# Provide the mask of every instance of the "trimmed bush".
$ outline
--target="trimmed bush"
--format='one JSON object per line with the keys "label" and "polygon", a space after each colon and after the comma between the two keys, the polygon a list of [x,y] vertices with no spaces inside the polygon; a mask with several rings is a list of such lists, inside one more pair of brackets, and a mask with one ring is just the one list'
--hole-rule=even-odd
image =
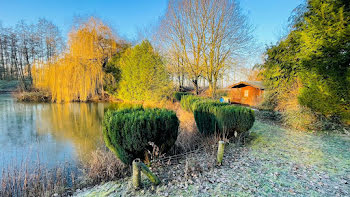
{"label": "trimmed bush", "polygon": [[214,101],[198,101],[193,104],[194,117],[199,131],[200,132],[206,135],[211,135],[215,133],[224,134],[229,137],[234,136],[235,133],[240,136],[247,131],[253,126],[255,119],[254,111],[248,108],[240,106],[230,105],[226,103],[222,103]]}
{"label": "trimmed bush", "polygon": [[230,105],[225,106],[217,107],[214,113],[217,120],[219,129],[221,133],[225,133],[225,134],[230,137],[235,135],[235,131],[238,136],[244,136],[245,133],[251,129],[253,125],[255,120],[255,116],[254,111],[246,107]]}
{"label": "trimmed bush", "polygon": [[193,104],[198,101],[203,100],[203,98],[197,96],[191,95],[184,95],[186,96],[182,96],[181,101],[180,103],[182,108],[187,111],[193,112]]}
{"label": "trimmed bush", "polygon": [[108,110],[105,114],[103,124],[103,131],[105,143],[110,150],[112,150],[121,161],[126,164],[131,164],[132,160],[136,158],[144,159],[147,150],[153,150],[149,143],[152,142],[159,147],[161,152],[166,152],[174,145],[178,135],[178,131],[179,121],[175,113],[175,112],[164,109],[147,109],[139,108],[133,109],[132,108],[114,111]]}
{"label": "trimmed bush", "polygon": [[113,103],[108,105],[104,110],[105,112],[109,110],[115,110],[132,109],[136,109],[143,108],[143,105],[142,104],[128,103],[122,102],[118,102],[120,103]]}
{"label": "trimmed bush", "polygon": [[187,95],[191,95],[191,93],[187,92],[175,92],[174,95],[174,99],[177,101],[181,101],[182,97]]}
{"label": "trimmed bush", "polygon": [[214,134],[217,130],[218,123],[215,114],[218,107],[229,105],[226,103],[222,103],[214,101],[209,101],[203,100],[201,101],[197,101],[193,103],[192,107],[197,127],[199,131],[200,132],[206,135]]}

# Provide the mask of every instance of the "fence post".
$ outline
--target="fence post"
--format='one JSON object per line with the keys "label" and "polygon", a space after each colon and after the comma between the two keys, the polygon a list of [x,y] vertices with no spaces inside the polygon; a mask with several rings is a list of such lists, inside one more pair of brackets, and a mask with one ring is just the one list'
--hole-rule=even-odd
{"label": "fence post", "polygon": [[139,188],[140,186],[141,179],[141,175],[139,166],[140,162],[140,159],[135,159],[132,163],[132,167],[133,171],[132,176],[132,182],[135,189]]}
{"label": "fence post", "polygon": [[160,184],[161,181],[160,180],[156,175],[154,175],[144,163],[140,162],[139,165],[141,169],[141,170],[149,179],[154,185],[156,185]]}
{"label": "fence post", "polygon": [[224,152],[224,141],[219,141],[218,147],[217,158],[217,162],[220,166],[222,163]]}

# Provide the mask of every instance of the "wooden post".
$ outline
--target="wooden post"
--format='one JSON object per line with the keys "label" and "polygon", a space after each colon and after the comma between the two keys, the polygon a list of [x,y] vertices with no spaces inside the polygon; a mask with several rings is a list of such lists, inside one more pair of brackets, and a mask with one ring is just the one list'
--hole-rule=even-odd
{"label": "wooden post", "polygon": [[224,141],[219,141],[218,148],[217,157],[217,161],[220,166],[222,163],[224,152]]}
{"label": "wooden post", "polygon": [[153,174],[145,164],[141,162],[139,162],[139,167],[140,167],[142,172],[146,175],[153,184],[156,185],[160,184],[161,181],[160,180],[157,176]]}
{"label": "wooden post", "polygon": [[133,172],[132,175],[132,182],[135,189],[139,188],[140,186],[141,179],[141,175],[139,166],[140,162],[141,164],[140,159],[135,159],[132,163]]}

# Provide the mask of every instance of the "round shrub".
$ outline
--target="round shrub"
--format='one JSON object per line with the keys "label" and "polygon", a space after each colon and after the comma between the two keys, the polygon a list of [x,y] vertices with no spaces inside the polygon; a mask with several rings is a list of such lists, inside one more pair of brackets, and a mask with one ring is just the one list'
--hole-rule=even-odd
{"label": "round shrub", "polygon": [[211,135],[215,133],[224,134],[229,137],[234,136],[235,132],[240,136],[249,130],[253,126],[255,119],[254,111],[246,107],[231,105],[214,101],[202,100],[204,101],[198,101],[193,104],[194,117],[196,122],[197,127],[200,132],[206,135]]}
{"label": "round shrub", "polygon": [[103,133],[105,142],[108,148],[112,150],[121,161],[126,164],[130,164],[136,158],[144,159],[147,150],[153,150],[149,143],[152,142],[159,147],[161,152],[167,152],[174,144],[178,135],[179,120],[174,112],[164,109],[142,109],[144,108],[129,109],[131,108],[114,111],[108,110],[105,114],[103,124]]}
{"label": "round shrub", "polygon": [[204,100],[202,101],[198,101],[194,103],[192,107],[196,124],[198,129],[201,133],[206,135],[213,134],[218,130],[218,123],[215,115],[215,111],[217,107],[229,105],[227,103],[223,103],[215,101],[208,101]]}
{"label": "round shrub", "polygon": [[226,105],[228,106],[223,106],[216,108],[215,112],[215,116],[218,123],[219,130],[223,133],[230,137],[234,135],[235,132],[237,132],[237,135],[241,136],[251,129],[254,123],[255,119],[254,111],[253,110],[246,107],[230,105]]}

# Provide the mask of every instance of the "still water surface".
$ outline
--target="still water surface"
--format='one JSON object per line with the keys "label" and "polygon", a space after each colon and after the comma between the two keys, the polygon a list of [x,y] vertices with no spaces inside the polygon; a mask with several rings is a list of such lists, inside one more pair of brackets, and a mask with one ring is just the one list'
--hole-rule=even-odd
{"label": "still water surface", "polygon": [[99,103],[73,103],[63,104],[41,103],[28,103],[18,102],[9,95],[0,95],[0,177],[1,175],[1,169],[5,169],[9,166],[19,166],[24,164],[34,167],[38,162],[52,168],[67,162],[73,166],[77,165],[81,161],[87,161],[92,151],[104,146],[102,134],[102,128],[101,124],[105,108],[109,107],[109,104]]}

